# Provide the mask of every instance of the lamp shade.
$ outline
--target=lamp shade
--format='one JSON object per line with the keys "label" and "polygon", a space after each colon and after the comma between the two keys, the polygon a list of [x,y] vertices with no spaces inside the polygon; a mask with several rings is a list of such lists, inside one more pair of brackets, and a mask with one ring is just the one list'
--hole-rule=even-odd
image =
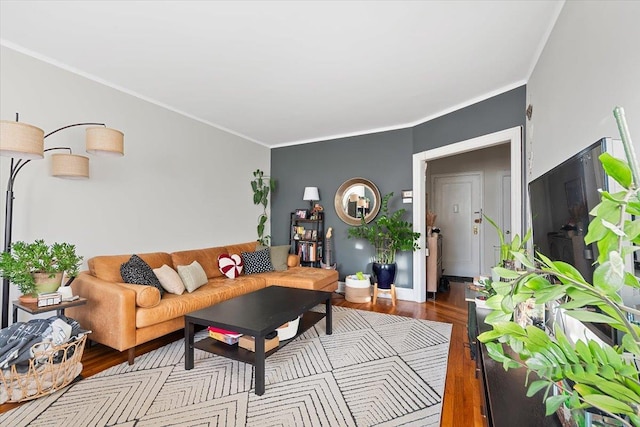
{"label": "lamp shade", "polygon": [[41,159],[44,155],[44,131],[34,126],[19,122],[9,121],[0,121],[0,155],[9,157],[25,159]]}
{"label": "lamp shade", "polygon": [[51,155],[52,161],[51,174],[56,177],[72,179],[84,179],[89,178],[89,158],[85,156],[70,154],[55,154]]}
{"label": "lamp shade", "polygon": [[305,187],[303,198],[303,200],[308,201],[315,201],[320,200],[319,196],[319,192],[317,187]]}
{"label": "lamp shade", "polygon": [[124,137],[123,133],[117,130],[104,127],[91,127],[86,129],[86,151],[91,154],[96,154],[114,156],[124,156]]}

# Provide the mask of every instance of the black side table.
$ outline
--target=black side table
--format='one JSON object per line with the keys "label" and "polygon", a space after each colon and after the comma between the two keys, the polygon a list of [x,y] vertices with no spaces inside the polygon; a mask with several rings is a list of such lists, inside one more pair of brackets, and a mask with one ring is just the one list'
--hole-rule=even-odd
{"label": "black side table", "polygon": [[18,308],[30,314],[37,314],[56,310],[58,315],[64,315],[64,310],[67,308],[86,304],[88,300],[85,298],[81,297],[73,301],[64,301],[58,304],[51,305],[42,307],[38,307],[37,302],[33,303],[23,303],[18,300],[13,301],[13,323],[17,323],[18,313]]}

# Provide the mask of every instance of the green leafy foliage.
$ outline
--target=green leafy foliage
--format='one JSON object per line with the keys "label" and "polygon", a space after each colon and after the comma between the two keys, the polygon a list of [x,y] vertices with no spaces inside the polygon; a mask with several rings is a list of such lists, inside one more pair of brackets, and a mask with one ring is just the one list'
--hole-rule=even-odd
{"label": "green leafy foliage", "polygon": [[384,264],[391,264],[395,262],[396,251],[414,251],[420,248],[416,240],[420,237],[420,233],[414,232],[412,223],[405,221],[403,218],[406,212],[406,209],[399,209],[393,212],[389,211],[388,203],[393,195],[393,191],[382,198],[380,213],[375,220],[367,224],[363,217],[360,225],[348,228],[348,238],[362,238],[366,239],[374,246],[376,255],[376,262]]}
{"label": "green leafy foliage", "polygon": [[500,261],[499,265],[502,266],[505,261],[512,261],[516,258],[516,254],[524,254],[527,242],[532,238],[532,231],[530,228],[522,239],[517,233],[512,239],[510,243],[506,241],[505,233],[493,219],[483,214],[483,216],[496,230],[499,238],[500,246]]}
{"label": "green leafy foliage", "polygon": [[16,285],[24,295],[36,294],[36,284],[32,273],[47,273],[52,277],[57,273],[65,273],[72,278],[76,276],[83,257],[77,255],[75,245],[57,242],[51,245],[47,245],[44,240],[40,239],[30,243],[22,241],[14,242],[11,246],[11,251],[2,253],[0,257],[0,275]]}
{"label": "green leafy foliage", "polygon": [[268,219],[267,212],[267,208],[269,201],[269,195],[275,190],[276,186],[275,180],[265,176],[263,171],[259,169],[253,172],[253,180],[250,182],[253,193],[253,201],[254,205],[261,205],[263,208],[263,212],[259,215],[257,228],[258,242],[263,245],[269,246],[270,236],[265,236],[264,233],[265,226]]}
{"label": "green leafy foliage", "polygon": [[[627,214],[640,215],[640,202],[638,186],[640,169],[632,150],[627,149],[631,142],[627,135],[621,132],[628,162],[617,159],[606,153],[599,157],[606,173],[623,187],[624,191],[614,193],[602,192],[601,202],[590,213],[593,217],[584,240],[586,244],[596,243],[600,253],[591,284],[570,264],[552,260],[539,253],[532,258],[519,249],[510,253],[528,271],[496,270],[508,286],[494,286],[496,295],[488,299],[487,305],[492,311],[485,320],[494,327],[477,338],[486,344],[489,355],[507,369],[519,367],[536,374],[540,378],[529,385],[527,396],[533,396],[543,390],[547,416],[563,405],[573,409],[593,407],[605,412],[625,425],[640,426],[640,380],[638,370],[634,361],[640,358],[640,327],[629,321],[629,314],[640,315],[635,308],[625,306],[618,293],[623,286],[640,287],[639,281],[633,274],[624,271],[624,257],[638,249],[632,245],[640,242],[640,220],[630,220]],[[622,345],[615,347],[582,338],[572,343],[556,325],[551,335],[533,326],[523,328],[514,322],[514,314],[518,309],[518,303],[534,297],[536,304],[554,301],[567,315],[580,321],[606,323],[622,332]],[[553,395],[550,391],[557,383],[561,384],[560,393]],[[503,346],[511,347],[512,353],[505,352]],[[501,233],[496,224],[487,218],[490,223]]]}

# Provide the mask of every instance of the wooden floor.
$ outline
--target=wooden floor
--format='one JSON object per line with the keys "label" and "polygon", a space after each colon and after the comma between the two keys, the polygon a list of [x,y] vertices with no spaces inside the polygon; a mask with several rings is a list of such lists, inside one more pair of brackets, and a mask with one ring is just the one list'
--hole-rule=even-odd
{"label": "wooden floor", "polygon": [[[334,294],[333,305],[430,320],[451,323],[453,324],[449,355],[441,426],[482,426],[483,422],[480,411],[480,395],[478,383],[474,376],[475,362],[470,359],[469,350],[465,345],[468,341],[466,328],[467,320],[467,306],[464,300],[464,284],[452,282],[450,291],[446,293],[438,293],[436,301],[430,300],[425,303],[399,301],[394,309],[389,299],[379,299],[375,307],[371,303],[357,304],[348,302],[340,295]],[[96,344],[84,350],[82,375],[86,378],[127,360],[126,351],[122,353],[101,345]],[[137,347],[135,355],[140,355],[183,337],[182,330]],[[0,413],[10,410],[20,404],[0,404]]]}

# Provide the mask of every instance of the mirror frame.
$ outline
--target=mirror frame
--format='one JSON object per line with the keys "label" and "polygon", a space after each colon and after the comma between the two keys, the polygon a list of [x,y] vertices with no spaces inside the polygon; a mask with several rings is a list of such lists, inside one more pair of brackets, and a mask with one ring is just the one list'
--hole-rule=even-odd
{"label": "mirror frame", "polygon": [[368,214],[364,218],[366,223],[371,222],[377,215],[381,206],[381,197],[378,187],[372,182],[364,178],[356,177],[357,178],[352,178],[346,181],[337,189],[334,200],[334,208],[339,218],[344,222],[350,225],[356,226],[362,223],[361,218],[355,218],[348,215],[343,209],[342,203],[346,190],[355,185],[365,185],[374,195],[375,199],[375,203]]}

